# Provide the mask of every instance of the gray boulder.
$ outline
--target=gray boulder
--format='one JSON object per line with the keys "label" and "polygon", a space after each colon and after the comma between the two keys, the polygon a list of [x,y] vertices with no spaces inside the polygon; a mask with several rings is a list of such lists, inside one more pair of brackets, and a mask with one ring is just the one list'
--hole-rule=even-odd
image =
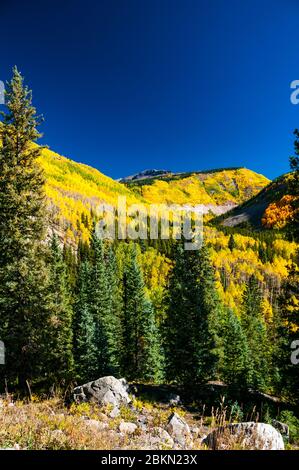
{"label": "gray boulder", "polygon": [[134,423],[130,422],[126,422],[122,421],[119,426],[119,431],[124,434],[130,434],[128,435],[134,434],[137,429],[137,425]]}
{"label": "gray boulder", "polygon": [[283,436],[288,439],[289,437],[289,427],[288,425],[277,420],[273,419],[272,422],[273,427],[279,431]]}
{"label": "gray boulder", "polygon": [[73,392],[74,401],[77,403],[86,402],[93,402],[103,406],[110,404],[117,408],[122,405],[128,405],[131,401],[127,391],[127,385],[124,381],[124,379],[119,380],[112,376],[107,376],[82,385],[75,388]]}
{"label": "gray boulder", "polygon": [[205,445],[211,449],[216,450],[227,450],[233,448],[238,448],[250,450],[284,450],[284,443],[281,435],[273,426],[264,423],[244,422],[221,427],[218,428],[208,435],[202,442]]}
{"label": "gray boulder", "polygon": [[189,444],[192,440],[190,429],[188,425],[183,418],[182,418],[176,413],[172,413],[168,419],[168,423],[166,428],[168,432],[176,443],[183,447]]}

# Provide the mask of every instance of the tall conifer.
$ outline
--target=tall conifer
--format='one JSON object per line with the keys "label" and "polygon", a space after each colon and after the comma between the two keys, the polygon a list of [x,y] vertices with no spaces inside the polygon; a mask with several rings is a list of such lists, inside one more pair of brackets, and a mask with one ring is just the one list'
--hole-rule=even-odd
{"label": "tall conifer", "polygon": [[0,314],[0,333],[6,347],[6,363],[5,372],[8,378],[16,381],[24,388],[26,379],[33,380],[45,374],[47,324],[49,320],[48,270],[46,265],[43,241],[45,237],[46,228],[45,219],[44,175],[37,163],[41,150],[32,143],[40,137],[37,127],[40,121],[33,106],[31,93],[23,83],[23,79],[17,68],[14,68],[12,81],[7,84],[6,99],[7,110],[4,114],[3,123],[0,128],[0,139],[2,143],[0,150]]}

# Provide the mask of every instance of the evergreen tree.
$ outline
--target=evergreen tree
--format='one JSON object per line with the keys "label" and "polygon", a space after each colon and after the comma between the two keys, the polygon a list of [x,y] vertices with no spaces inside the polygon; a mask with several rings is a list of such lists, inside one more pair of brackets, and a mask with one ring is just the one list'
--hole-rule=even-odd
{"label": "evergreen tree", "polygon": [[113,354],[109,347],[109,332],[110,334],[109,322],[111,319],[111,298],[109,294],[109,290],[107,274],[104,256],[104,248],[102,240],[97,235],[94,229],[92,236],[91,244],[92,256],[92,267],[89,296],[90,300],[90,308],[96,327],[96,343],[98,354],[98,375],[101,376],[106,375],[109,373],[114,373],[113,360],[112,356]]}
{"label": "evergreen tree", "polygon": [[[108,249],[106,272],[107,271],[108,288],[110,311],[106,321],[107,325],[107,335],[109,354],[110,358],[109,359],[111,366],[117,376],[121,373],[121,365],[124,352],[123,323],[123,303],[121,285],[121,281],[118,270],[115,253],[111,245]],[[123,371],[124,376],[127,371]]]}
{"label": "evergreen tree", "polygon": [[210,262],[207,248],[203,246],[200,250],[188,251],[184,250],[182,244],[178,244],[174,268],[170,285],[170,301],[166,326],[166,343],[168,378],[188,386],[203,383],[210,379],[215,377],[217,366],[219,350],[218,334],[220,330],[221,316],[221,305],[215,287],[214,272]]}
{"label": "evergreen tree", "polygon": [[270,351],[268,341],[266,326],[262,311],[262,294],[255,276],[251,276],[246,287],[243,297],[243,308],[241,317],[242,327],[247,339],[249,354],[247,376],[248,385],[257,389],[261,390],[265,389],[268,383],[269,373],[269,368],[271,365]]}
{"label": "evergreen tree", "polygon": [[0,139],[2,143],[0,150],[0,309],[1,313],[0,324],[0,335],[6,346],[6,365],[4,371],[9,379],[18,381],[19,386],[24,387],[26,380],[35,380],[45,374],[45,364],[47,353],[47,341],[50,301],[48,291],[49,278],[43,241],[46,233],[45,215],[44,176],[37,162],[41,149],[31,143],[41,137],[36,128],[40,121],[33,106],[31,93],[23,83],[23,78],[15,67],[11,82],[7,84],[6,99],[7,112],[3,114],[4,118],[0,130]]}
{"label": "evergreen tree", "polygon": [[279,391],[283,391],[291,400],[298,403],[299,393],[299,375],[298,373],[299,365],[291,361],[292,353],[296,355],[295,360],[297,363],[299,355],[295,350],[299,351],[298,344],[292,350],[292,345],[293,341],[298,341],[299,319],[299,253],[297,253],[296,258],[297,263],[294,262],[291,267],[287,278],[283,286],[282,294],[279,299],[278,308],[277,328],[278,344],[276,358],[276,362],[279,367],[280,376]]}
{"label": "evergreen tree", "polygon": [[80,264],[78,279],[77,296],[75,307],[74,338],[74,342],[75,362],[78,378],[83,381],[89,381],[98,378],[98,350],[96,340],[96,325],[90,306],[90,299],[91,267],[87,260]]}
{"label": "evergreen tree", "polygon": [[48,346],[50,347],[48,359],[49,359],[48,371],[55,381],[70,379],[73,377],[74,368],[73,349],[73,335],[72,326],[73,314],[70,288],[66,270],[66,266],[63,260],[62,252],[59,246],[57,237],[53,236],[51,243],[50,270],[50,291],[52,295],[52,299],[50,323],[51,327],[50,334],[50,342]]}
{"label": "evergreen tree", "polygon": [[248,353],[249,354],[246,336],[243,331],[239,318],[235,315],[233,311],[228,310],[224,325],[223,334],[223,348],[224,356],[221,369],[222,369],[222,377],[225,383],[233,388],[242,389],[246,387],[247,383]]}
{"label": "evergreen tree", "polygon": [[228,247],[230,250],[231,251],[236,248],[236,244],[233,234],[231,234],[229,239],[228,246]]}
{"label": "evergreen tree", "polygon": [[125,267],[123,295],[124,311],[124,352],[123,369],[126,373],[129,379],[135,379],[151,381],[156,381],[160,379],[162,374],[162,360],[159,334],[155,319],[154,312],[152,305],[146,294],[142,271],[137,259],[136,245],[132,242],[129,246],[129,256]]}

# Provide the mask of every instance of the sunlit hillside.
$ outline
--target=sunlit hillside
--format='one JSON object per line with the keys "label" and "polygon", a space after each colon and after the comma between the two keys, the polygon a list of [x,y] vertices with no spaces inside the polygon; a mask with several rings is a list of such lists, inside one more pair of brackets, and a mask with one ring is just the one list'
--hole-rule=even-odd
{"label": "sunlit hillside", "polygon": [[75,162],[48,149],[43,149],[39,161],[45,172],[46,180],[46,193],[48,200],[51,225],[60,230],[64,237],[70,241],[79,239],[88,240],[91,226],[92,213],[101,201],[116,207],[118,196],[126,196],[128,204],[141,202],[145,203],[186,204],[210,204],[217,205],[242,202],[253,196],[269,182],[267,178],[245,168],[224,170],[202,173],[191,174],[186,177],[174,177],[166,179],[154,179],[151,184],[125,185],[113,180],[92,167]]}
{"label": "sunlit hillside", "polygon": [[235,169],[222,169],[198,173],[174,175],[170,177],[162,177],[127,183],[128,187],[148,201],[152,203],[181,204],[214,204],[218,205],[222,204],[231,203],[239,204],[249,199],[255,195],[270,182],[266,177],[245,168],[237,168]]}
{"label": "sunlit hillside", "polygon": [[88,238],[91,224],[91,214],[102,201],[116,207],[118,196],[126,196],[128,204],[140,202],[142,199],[133,193],[123,185],[106,176],[97,170],[84,164],[77,163],[48,149],[43,149],[39,161],[45,172],[46,180],[46,194],[49,202],[50,216],[52,225],[61,228],[68,240],[74,240],[82,237],[84,241]]}

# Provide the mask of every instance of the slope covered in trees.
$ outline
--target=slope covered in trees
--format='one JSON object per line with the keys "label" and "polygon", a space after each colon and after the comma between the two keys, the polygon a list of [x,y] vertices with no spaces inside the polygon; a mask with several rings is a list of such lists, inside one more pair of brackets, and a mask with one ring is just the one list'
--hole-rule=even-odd
{"label": "slope covered in trees", "polygon": [[266,177],[245,168],[225,168],[223,169],[200,172],[165,175],[148,179],[134,180],[126,183],[127,187],[133,190],[138,194],[151,203],[180,204],[188,204],[192,205],[201,204],[208,204],[217,205],[229,203],[234,204],[242,203],[255,195],[270,182]]}
{"label": "slope covered in trees", "polygon": [[[265,392],[275,392],[294,402],[298,397],[296,375],[288,362],[288,346],[298,328],[298,248],[297,227],[293,225],[288,237],[280,231],[256,232],[209,225],[204,226],[204,246],[198,250],[184,251],[182,241],[164,240],[100,240],[97,235],[92,204],[94,200],[116,204],[118,194],[127,195],[130,202],[139,200],[130,190],[93,170],[48,152],[31,144],[40,136],[37,129],[39,123],[27,89],[19,72],[15,69],[7,97],[7,109],[1,129],[0,168],[0,334],[7,347],[7,364],[1,371],[2,383],[23,391],[29,383],[38,390],[48,390],[53,384],[66,385],[73,382],[91,380],[103,375],[127,376],[132,381],[159,383],[166,381],[188,389],[190,394],[208,380],[225,381],[228,387],[240,390],[252,388]],[[65,245],[55,236],[47,244],[46,233],[55,213],[61,230],[65,230]],[[68,238],[68,230],[72,231],[80,219],[84,230],[79,225],[71,247]],[[298,194],[296,166],[292,194]],[[47,218],[46,193],[50,214]]]}

